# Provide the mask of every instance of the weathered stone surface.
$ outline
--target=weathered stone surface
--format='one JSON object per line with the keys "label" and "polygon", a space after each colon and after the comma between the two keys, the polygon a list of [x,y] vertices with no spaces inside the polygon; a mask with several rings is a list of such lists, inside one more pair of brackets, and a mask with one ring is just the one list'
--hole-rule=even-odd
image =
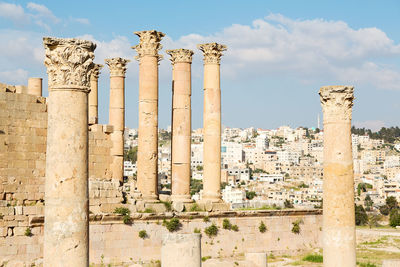
{"label": "weathered stone surface", "polygon": [[30,78],[28,79],[27,94],[29,94],[37,96],[42,96],[42,78]]}
{"label": "weathered stone surface", "polygon": [[171,56],[171,60],[173,67],[173,85],[172,92],[173,96],[172,117],[173,118],[172,127],[172,193],[171,197],[172,201],[191,202],[190,189],[190,181],[191,171],[190,167],[191,159],[191,78],[191,63],[193,51],[185,49],[177,49],[175,50],[167,50],[167,53]]}
{"label": "weathered stone surface", "polygon": [[90,73],[93,67],[94,50],[96,46],[92,42],[72,39],[44,38],[46,56],[45,63],[49,77],[49,92],[47,146],[46,161],[45,205],[44,266],[60,266],[61,262],[65,266],[88,266],[89,261],[88,248],[89,244],[88,231],[89,216],[88,210],[88,98]]}
{"label": "weathered stone surface", "polygon": [[90,125],[99,123],[98,122],[98,79],[100,74],[100,70],[104,67],[100,64],[94,64],[94,67],[91,73],[90,80],[90,91],[88,97],[88,120]]}
{"label": "weathered stone surface", "polygon": [[324,222],[323,229],[323,247],[324,267],[337,266],[356,266],[355,214],[354,209],[354,184],[353,163],[351,142],[351,114],[354,96],[352,86],[325,86],[320,89],[321,104],[323,109],[324,117],[324,173],[323,196],[324,200],[323,211]]}
{"label": "weathered stone surface", "polygon": [[201,234],[185,234],[169,233],[164,236],[162,244],[161,255],[161,259],[162,267],[171,267],[169,266],[184,267],[190,266],[197,267],[201,267]]}
{"label": "weathered stone surface", "polygon": [[158,61],[162,58],[158,53],[162,46],[160,42],[164,34],[153,30],[154,31],[148,31],[134,32],[140,37],[140,41],[139,45],[133,47],[138,53],[137,59],[139,60],[139,116],[138,139],[137,172],[137,188],[142,194],[142,198],[148,200],[154,200],[158,199],[158,173],[157,169],[158,157]]}
{"label": "weathered stone surface", "polygon": [[220,59],[222,55],[222,52],[226,50],[226,46],[215,43],[197,45],[198,47],[203,53],[204,57],[204,110],[203,119],[204,141],[203,145],[204,153],[203,166],[204,164],[203,179],[204,188],[203,191],[203,200],[208,201],[217,202],[221,201],[220,182],[221,184],[221,101],[220,78]]}

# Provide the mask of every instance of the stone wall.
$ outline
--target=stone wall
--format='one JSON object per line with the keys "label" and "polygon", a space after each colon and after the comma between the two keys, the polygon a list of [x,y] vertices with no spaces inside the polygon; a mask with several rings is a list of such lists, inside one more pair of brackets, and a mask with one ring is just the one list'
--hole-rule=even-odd
{"label": "stone wall", "polygon": [[[17,93],[18,86],[13,86],[0,83],[0,247],[6,237],[23,236],[28,226],[30,226],[33,218],[44,214],[44,189],[46,157],[47,111],[46,98],[21,93]],[[110,212],[123,200],[122,189],[118,181],[112,181],[110,149],[112,145],[110,135],[113,131],[113,127],[106,125],[92,125],[89,130],[89,165],[90,209],[92,213]],[[33,244],[38,244],[34,237],[33,239]],[[34,231],[39,231],[36,227]]]}
{"label": "stone wall", "polygon": [[[199,212],[152,214],[140,213],[132,214],[132,224],[124,224],[120,216],[112,215],[91,215],[90,232],[90,263],[98,264],[102,262],[106,264],[144,262],[160,260],[162,239],[168,231],[162,224],[163,220],[178,217],[182,225],[177,233],[193,233],[195,228],[200,229],[202,234],[202,256],[209,256],[213,258],[222,257],[240,256],[247,252],[265,252],[277,254],[285,253],[286,254],[295,253],[301,250],[309,250],[321,247],[322,230],[321,232],[322,218],[320,210],[301,211],[297,210],[284,210],[280,211]],[[9,260],[16,261],[21,261],[26,263],[39,262],[43,254],[42,246],[43,242],[43,217],[35,217],[31,224],[33,235],[29,237],[22,234],[1,239],[0,244],[0,262]],[[204,233],[204,229],[213,223],[219,227],[218,236],[210,238]],[[236,231],[222,229],[222,222],[227,217],[232,224],[236,224],[240,230]],[[299,235],[292,232],[293,222],[301,220]],[[258,228],[262,220],[267,227],[267,232],[261,233]],[[140,230],[145,230],[148,237],[141,239],[138,234]],[[204,216],[209,216],[210,222],[204,222]]]}

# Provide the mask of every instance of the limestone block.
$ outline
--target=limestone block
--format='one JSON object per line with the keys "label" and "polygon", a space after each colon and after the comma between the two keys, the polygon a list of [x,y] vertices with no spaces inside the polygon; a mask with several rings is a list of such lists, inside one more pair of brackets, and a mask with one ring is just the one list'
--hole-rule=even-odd
{"label": "limestone block", "polygon": [[246,262],[247,260],[249,264],[252,264],[249,266],[258,267],[266,267],[268,266],[267,261],[267,257],[266,253],[246,253],[245,256]]}
{"label": "limestone block", "polygon": [[161,253],[161,261],[162,267],[185,267],[189,266],[194,267],[201,267],[201,234],[183,234],[169,233],[164,236],[162,244]]}
{"label": "limestone block", "polygon": [[398,259],[392,259],[390,260],[383,260],[382,267],[399,267],[400,265],[400,260]]}

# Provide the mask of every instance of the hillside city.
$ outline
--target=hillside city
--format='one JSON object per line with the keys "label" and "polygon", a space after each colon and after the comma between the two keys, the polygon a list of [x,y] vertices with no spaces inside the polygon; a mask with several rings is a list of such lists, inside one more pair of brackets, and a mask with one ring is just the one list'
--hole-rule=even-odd
{"label": "hillside city", "polygon": [[[221,158],[222,165],[221,182],[222,196],[224,201],[231,203],[232,208],[254,208],[277,209],[286,207],[302,209],[321,208],[323,188],[323,131],[318,128],[312,128],[283,126],[271,130],[248,128],[244,129],[227,127],[223,129],[222,135]],[[387,198],[393,197],[400,201],[400,143],[395,139],[399,134],[399,128],[383,128],[377,133],[364,129],[357,129],[352,127],[352,148],[353,154],[356,201],[356,205],[362,205],[369,210],[377,210],[384,205]],[[202,195],[203,143],[202,128],[192,131],[191,158],[191,166],[192,170],[191,187],[192,200],[200,200]],[[159,189],[165,192],[169,191],[171,187],[171,131],[169,126],[168,130],[159,130],[159,155],[158,159],[159,173]],[[136,174],[137,129],[125,129],[125,149],[124,176],[134,181]]]}

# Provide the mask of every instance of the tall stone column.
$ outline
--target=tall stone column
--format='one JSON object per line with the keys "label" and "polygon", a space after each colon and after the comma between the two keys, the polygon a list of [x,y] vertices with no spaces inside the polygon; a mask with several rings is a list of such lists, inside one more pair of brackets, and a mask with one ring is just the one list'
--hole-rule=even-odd
{"label": "tall stone column", "polygon": [[220,60],[223,51],[227,49],[225,45],[215,43],[199,44],[198,47],[204,54],[204,96],[203,131],[203,136],[204,140],[203,147],[204,154],[203,163],[203,201],[217,202],[221,201],[221,193],[220,189],[221,179],[221,101],[220,78]]}
{"label": "tall stone column", "polygon": [[323,247],[324,267],[343,266],[356,266],[356,247],[355,224],[354,195],[354,184],[351,133],[351,118],[354,95],[352,86],[325,86],[321,88],[319,93],[324,115],[324,151],[323,210]]}
{"label": "tall stone column", "polygon": [[111,169],[112,169],[112,178],[123,182],[123,164],[124,142],[124,132],[125,122],[124,118],[125,114],[125,101],[124,94],[126,66],[130,61],[119,57],[117,58],[106,59],[105,62],[110,68],[110,95],[109,118],[109,124],[113,126],[114,130],[111,135],[112,147],[110,151],[113,158]]}
{"label": "tall stone column", "polygon": [[47,38],[43,38],[45,50],[45,59],[44,63],[47,68],[49,95],[46,164],[45,195],[44,255],[44,266],[65,266],[78,267],[89,266],[88,195],[88,95],[90,83],[90,73],[93,67],[94,51],[96,45],[89,41],[74,39]]}
{"label": "tall stone column", "polygon": [[166,52],[171,56],[171,60],[173,67],[173,79],[172,92],[173,96],[172,107],[172,192],[171,199],[174,201],[191,202],[190,187],[190,182],[191,170],[190,166],[191,160],[191,66],[193,51],[185,49],[178,49],[174,50],[167,50]]}
{"label": "tall stone column", "polygon": [[42,78],[30,78],[28,79],[27,94],[39,96],[42,96]]}
{"label": "tall stone column", "polygon": [[139,117],[138,140],[137,171],[137,185],[138,189],[142,194],[143,199],[149,201],[153,201],[158,199],[158,170],[157,166],[158,160],[158,63],[163,57],[157,53],[163,46],[159,43],[165,34],[154,30],[146,31],[134,32],[140,39],[140,44],[133,47],[139,55],[135,58],[139,61]]}
{"label": "tall stone column", "polygon": [[94,64],[94,67],[91,74],[90,79],[90,90],[88,98],[89,105],[88,108],[88,116],[89,124],[97,124],[98,122],[98,79],[100,74],[100,70],[104,67],[100,64]]}

